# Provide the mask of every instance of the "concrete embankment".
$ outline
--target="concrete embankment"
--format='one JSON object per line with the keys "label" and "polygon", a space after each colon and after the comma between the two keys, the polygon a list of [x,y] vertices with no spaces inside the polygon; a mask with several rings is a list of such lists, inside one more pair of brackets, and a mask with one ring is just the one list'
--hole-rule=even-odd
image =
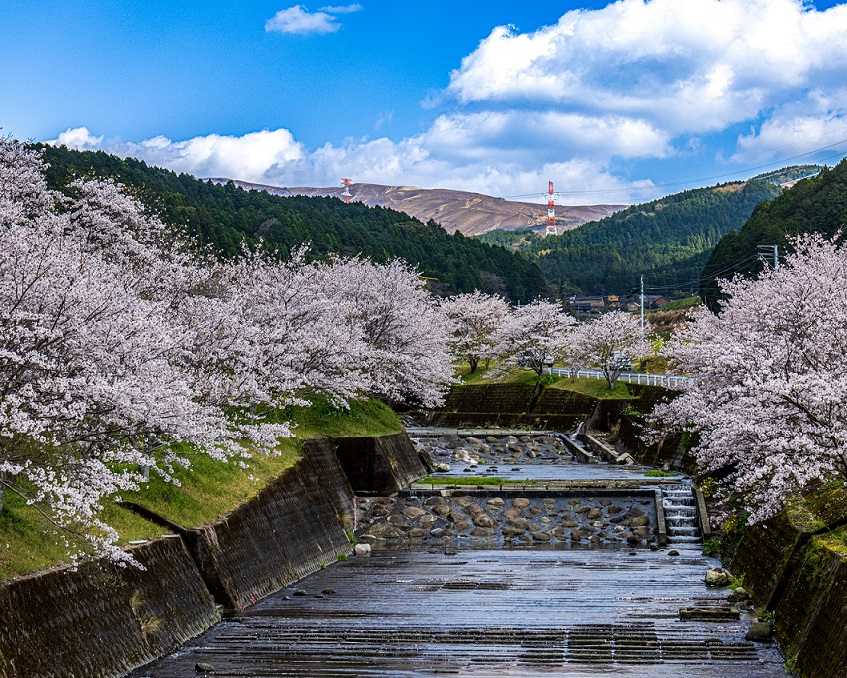
{"label": "concrete embankment", "polygon": [[348,479],[343,462],[359,446],[371,463],[384,469],[363,490],[390,492],[407,483],[409,475],[422,476],[425,472],[406,433],[375,439],[306,440],[302,459],[253,498],[219,522],[193,531],[162,521],[180,534],[136,547],[132,553],[145,569],[121,568],[99,561],[84,562],[76,571],[60,569],[7,582],[0,589],[0,678],[119,676],[173,650],[219,621],[221,609],[239,610],[352,551],[346,530],[352,526],[357,479]]}
{"label": "concrete embankment", "polygon": [[757,605],[773,613],[776,636],[791,668],[804,678],[841,678],[847,675],[847,634],[844,629],[847,618],[847,542],[844,526],[847,522],[847,490],[841,489],[819,495],[805,507],[794,507],[764,524],[733,531],[723,543],[724,557],[737,577],[743,575],[745,588],[749,588]]}
{"label": "concrete embankment", "polygon": [[659,387],[630,384],[628,388],[633,397],[624,399],[602,399],[555,387],[545,387],[532,410],[527,411],[534,389],[532,384],[492,384],[452,386],[444,406],[430,414],[429,422],[434,426],[453,427],[515,426],[562,431],[574,431],[582,424],[582,432],[598,432],[606,435],[606,442],[615,447],[620,454],[630,454],[635,461],[660,467],[667,464],[690,473],[695,469],[693,459],[688,455],[678,435],[670,436],[659,444],[647,444],[641,437],[644,418],[658,402],[674,397],[675,392]]}

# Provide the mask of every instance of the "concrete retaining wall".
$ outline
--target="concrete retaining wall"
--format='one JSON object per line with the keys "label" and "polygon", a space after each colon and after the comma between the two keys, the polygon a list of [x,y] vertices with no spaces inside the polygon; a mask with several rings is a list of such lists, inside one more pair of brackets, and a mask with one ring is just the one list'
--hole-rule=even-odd
{"label": "concrete retaining wall", "polygon": [[147,569],[121,568],[95,561],[82,563],[77,571],[57,570],[16,580],[0,588],[0,674],[3,678],[84,677],[118,676],[174,650],[182,643],[212,626],[219,618],[213,601],[181,540],[177,538],[158,540],[133,549],[133,555]]}
{"label": "concrete retaining wall", "polygon": [[[314,571],[352,550],[345,529],[352,525],[354,494],[331,440],[306,441],[303,458],[224,520],[197,530],[180,530],[181,538],[164,538],[133,549],[134,556],[147,569],[121,568],[99,561],[83,562],[77,571],[61,569],[22,578],[0,586],[0,678],[95,677],[120,676],[176,649],[182,643],[212,626],[220,617],[216,603],[238,610]],[[381,470],[374,475],[399,487],[425,474],[413,446],[405,433],[383,438],[339,439],[338,444],[348,462],[358,453],[364,461],[356,464],[363,478],[371,462]]]}
{"label": "concrete retaining wall", "polygon": [[344,472],[356,494],[373,494],[384,495],[396,492],[425,475],[426,471],[412,443],[405,433],[375,438],[355,438],[341,437],[333,438],[332,442],[336,447],[336,455]]}
{"label": "concrete retaining wall", "polygon": [[749,586],[756,604],[774,613],[776,636],[791,667],[803,678],[842,678],[847,675],[847,635],[844,630],[847,617],[847,556],[844,545],[844,535],[837,528],[847,520],[847,507],[847,491],[841,490],[819,497],[820,511],[811,512],[796,507],[761,525],[748,527],[724,555],[735,575],[744,575],[745,588]]}

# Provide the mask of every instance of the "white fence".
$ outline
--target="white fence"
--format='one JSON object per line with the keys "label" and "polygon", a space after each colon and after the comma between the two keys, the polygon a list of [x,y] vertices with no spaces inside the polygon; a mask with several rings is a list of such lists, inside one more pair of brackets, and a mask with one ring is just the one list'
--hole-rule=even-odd
{"label": "white fence", "polygon": [[[691,384],[691,378],[683,376],[674,376],[625,372],[620,375],[618,380],[629,383],[655,386],[659,386],[667,388],[677,388]],[[586,369],[558,368],[550,368],[549,373],[572,378],[605,379],[604,373],[600,370]]]}

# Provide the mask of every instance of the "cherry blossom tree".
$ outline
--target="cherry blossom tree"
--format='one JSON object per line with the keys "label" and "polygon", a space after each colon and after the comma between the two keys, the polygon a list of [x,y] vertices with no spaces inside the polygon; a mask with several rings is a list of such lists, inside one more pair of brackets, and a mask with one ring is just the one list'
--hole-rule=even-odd
{"label": "cherry blossom tree", "polygon": [[374,264],[364,258],[335,259],[323,268],[324,288],[332,291],[335,301],[347,316],[347,327],[360,337],[358,370],[367,393],[397,401],[429,406],[434,406],[441,403],[449,383],[454,380],[449,350],[449,323],[434,299],[424,288],[424,283],[416,270],[401,260],[392,260],[382,264]]}
{"label": "cherry blossom tree", "polygon": [[501,362],[501,370],[519,366],[531,369],[541,378],[545,365],[554,360],[562,359],[566,354],[576,321],[573,317],[564,313],[560,305],[545,300],[537,299],[529,304],[514,308],[507,314],[496,336],[497,341],[495,351]]}
{"label": "cherry blossom tree", "polygon": [[471,293],[460,294],[443,300],[440,306],[452,324],[450,346],[454,356],[459,360],[469,364],[471,373],[475,372],[481,360],[488,361],[495,356],[495,337],[508,311],[508,305],[502,297],[475,291]]}
{"label": "cherry blossom tree", "polygon": [[572,334],[571,343],[568,352],[568,359],[572,364],[596,367],[602,370],[611,390],[622,372],[629,368],[631,357],[637,353],[641,338],[640,322],[634,316],[620,311],[612,311],[601,316],[597,319],[581,323]]}
{"label": "cherry blossom tree", "polygon": [[693,377],[693,382],[679,397],[654,409],[653,425],[683,428],[696,433],[700,443],[693,450],[702,473],[729,472],[724,482],[725,491],[738,497],[750,513],[751,522],[761,521],[779,512],[787,499],[828,478],[847,479],[847,354],[847,247],[813,234],[796,239],[794,252],[779,269],[768,269],[756,280],[736,279],[721,285],[728,298],[717,316],[702,306],[668,344],[665,350],[678,370]]}
{"label": "cherry blossom tree", "polygon": [[175,466],[188,464],[169,443],[182,440],[221,460],[241,452],[241,436],[249,435],[263,445],[288,432],[285,426],[245,427],[227,417],[223,410],[199,396],[193,388],[188,352],[190,329],[180,322],[174,307],[175,294],[196,276],[179,248],[164,250],[156,244],[164,228],[110,182],[76,182],[70,199],[46,190],[40,155],[16,141],[0,142],[0,427],[0,485],[39,507],[59,528],[78,528],[97,547],[118,560],[128,557],[114,546],[117,534],[96,517],[105,498],[135,487],[145,479],[139,469],[151,469],[170,480]]}

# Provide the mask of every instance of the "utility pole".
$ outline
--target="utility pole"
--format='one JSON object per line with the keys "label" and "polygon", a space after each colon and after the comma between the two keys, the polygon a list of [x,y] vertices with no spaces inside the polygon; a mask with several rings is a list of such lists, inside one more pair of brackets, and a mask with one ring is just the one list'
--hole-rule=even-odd
{"label": "utility pole", "polygon": [[644,304],[645,300],[644,289],[644,276],[641,274],[640,281],[640,327],[641,331],[640,352],[640,358],[642,365],[644,360],[644,340],[645,336],[644,319]]}
{"label": "utility pole", "polygon": [[[758,245],[757,249],[768,251],[766,250],[772,249],[773,253],[773,267],[775,271],[778,267],[778,261],[779,263],[778,254],[778,244],[767,244],[763,245]],[[760,258],[764,259],[764,254],[759,254]]]}

